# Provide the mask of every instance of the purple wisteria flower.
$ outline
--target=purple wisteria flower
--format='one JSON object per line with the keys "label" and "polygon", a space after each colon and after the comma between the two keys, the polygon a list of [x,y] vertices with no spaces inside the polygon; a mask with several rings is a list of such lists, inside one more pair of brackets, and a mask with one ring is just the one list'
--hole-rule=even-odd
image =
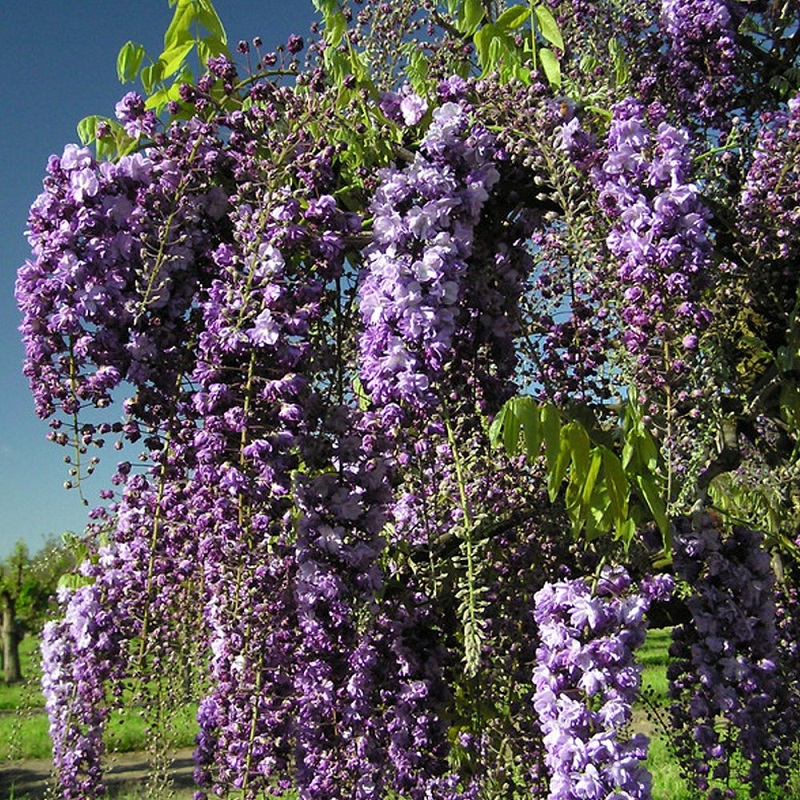
{"label": "purple wisteria flower", "polygon": [[623,729],[631,720],[632,706],[639,690],[641,668],[634,661],[633,652],[644,642],[647,610],[653,600],[664,600],[672,593],[673,583],[669,575],[645,579],[638,590],[622,567],[604,567],[594,585],[586,578],[546,584],[535,596],[535,618],[539,628],[540,643],[534,675],[534,704],[544,738],[545,762],[551,775],[549,800],[605,800],[610,797],[643,800],[650,797],[650,776],[643,764],[649,740],[640,734],[624,740]]}
{"label": "purple wisteria flower", "polygon": [[665,57],[665,78],[672,84],[676,109],[680,113],[694,112],[703,122],[725,126],[738,81],[737,60],[739,48],[736,42],[736,28],[743,14],[740,3],[729,0],[661,0],[660,26],[667,40],[667,48]]}
{"label": "purple wisteria flower", "polygon": [[[360,287],[361,314],[365,326],[360,341],[363,382],[375,401],[381,404],[399,400],[421,408],[436,401],[436,383],[450,358],[468,260],[472,252],[473,230],[499,174],[493,163],[494,140],[486,130],[472,126],[466,107],[449,101],[433,111],[433,118],[413,163],[403,169],[391,168],[383,171],[381,183],[372,202],[374,242],[367,252],[366,270]],[[409,93],[400,102],[401,111],[423,108]]]}
{"label": "purple wisteria flower", "polygon": [[142,137],[152,137],[156,130],[157,120],[155,112],[146,108],[144,99],[137,92],[129,92],[115,105],[115,115],[122,124],[127,134],[136,140]]}
{"label": "purple wisteria flower", "polygon": [[697,334],[708,326],[712,313],[703,303],[702,292],[708,285],[712,259],[708,212],[701,199],[699,189],[691,181],[692,164],[689,134],[663,121],[663,110],[653,107],[646,109],[631,97],[616,106],[608,137],[606,158],[593,177],[599,192],[598,201],[611,223],[606,245],[616,261],[621,342],[636,359],[640,371],[645,375],[668,354],[664,372],[667,380],[681,377],[697,346]]}
{"label": "purple wisteria flower", "polygon": [[775,612],[774,577],[769,553],[764,549],[762,534],[736,526],[725,536],[718,520],[706,513],[695,525],[688,519],[679,520],[673,537],[675,573],[692,587],[693,593],[686,603],[692,620],[675,628],[670,653],[673,659],[668,669],[676,751],[686,771],[701,791],[709,792],[708,797],[718,797],[719,785],[725,785],[734,774],[732,764],[741,758],[742,770],[735,777],[747,783],[754,792],[763,791],[773,773],[778,782],[787,780],[785,766],[772,756],[785,752],[797,736],[797,720],[783,717],[777,675],[779,659]]}

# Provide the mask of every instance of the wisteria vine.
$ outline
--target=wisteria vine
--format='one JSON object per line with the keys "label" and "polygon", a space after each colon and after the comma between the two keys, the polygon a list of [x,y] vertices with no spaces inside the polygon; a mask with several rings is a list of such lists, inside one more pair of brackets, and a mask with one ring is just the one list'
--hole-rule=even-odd
{"label": "wisteria vine", "polygon": [[[101,507],[93,510],[89,555],[43,636],[44,684],[59,790],[66,800],[101,797],[110,709],[148,694],[149,678],[193,661],[185,687],[197,703],[196,796],[340,798],[518,798],[647,800],[646,737],[629,731],[641,681],[635,657],[653,607],[669,602],[692,618],[676,629],[670,671],[675,744],[687,779],[715,798],[737,777],[754,789],[788,780],[799,721],[785,709],[798,699],[792,646],[796,587],[776,580],[767,546],[793,552],[779,529],[757,534],[764,507],[742,492],[753,472],[781,474],[788,488],[768,512],[785,523],[797,498],[796,271],[797,117],[796,26],[776,4],[719,2],[601,3],[598,15],[576,0],[482,13],[456,2],[447,14],[429,4],[318,4],[326,24],[265,54],[261,39],[239,43],[245,75],[215,38],[198,81],[122,97],[111,119],[96,124],[98,145],[120,148],[110,161],[74,143],[52,158],[29,218],[30,259],[18,272],[16,292],[35,408],[68,453],[69,485],[81,489],[107,444],[124,451]],[[501,431],[506,451],[493,447],[492,419],[519,394],[551,403]],[[588,542],[569,524],[580,506],[600,536],[609,507],[629,518],[616,537]],[[727,499],[751,526],[727,525],[704,510],[711,497]],[[724,315],[738,289],[745,299],[728,331]],[[191,660],[175,645],[193,639]]]}

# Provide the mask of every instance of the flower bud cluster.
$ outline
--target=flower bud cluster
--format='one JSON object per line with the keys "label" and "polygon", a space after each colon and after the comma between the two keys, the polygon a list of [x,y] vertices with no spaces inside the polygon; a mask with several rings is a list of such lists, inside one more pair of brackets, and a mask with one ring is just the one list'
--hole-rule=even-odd
{"label": "flower bud cluster", "polygon": [[742,271],[749,284],[748,289],[756,300],[757,308],[769,318],[774,318],[777,311],[783,318],[776,326],[785,327],[788,323],[787,317],[796,302],[798,244],[800,234],[800,94],[789,100],[788,109],[762,115],[753,160],[747,173],[737,211],[741,221],[739,229],[742,239],[741,255],[756,268]]}
{"label": "flower bud cluster", "polygon": [[676,110],[680,113],[694,112],[705,123],[724,125],[734,97],[738,78],[737,59],[740,50],[736,42],[736,28],[743,14],[741,8],[743,4],[729,0],[662,0],[659,23],[667,41],[665,61],[665,74],[670,82]]}
{"label": "flower bud cluster", "polygon": [[646,614],[652,601],[667,599],[673,590],[671,578],[664,576],[648,579],[637,588],[622,567],[603,567],[595,585],[585,578],[546,584],[535,596],[535,614],[540,640],[534,672],[534,705],[544,737],[545,762],[551,774],[549,800],[599,800],[611,797],[646,800],[650,795],[650,776],[643,763],[647,753],[648,738],[638,733],[625,741],[622,731],[630,722],[641,679],[641,667],[634,662],[634,651],[645,641]]}

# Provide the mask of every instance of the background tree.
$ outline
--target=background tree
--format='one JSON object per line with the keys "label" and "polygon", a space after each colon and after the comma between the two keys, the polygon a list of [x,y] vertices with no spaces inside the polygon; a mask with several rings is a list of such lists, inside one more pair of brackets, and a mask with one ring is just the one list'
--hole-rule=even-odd
{"label": "background tree", "polygon": [[55,594],[62,577],[74,570],[76,563],[75,553],[65,544],[58,543],[55,539],[49,539],[41,549],[31,556],[26,545],[19,540],[12,553],[0,566],[0,595],[3,607],[2,624],[2,662],[6,683],[13,683],[23,680],[18,646],[26,634],[39,634],[50,612],[55,608]]}

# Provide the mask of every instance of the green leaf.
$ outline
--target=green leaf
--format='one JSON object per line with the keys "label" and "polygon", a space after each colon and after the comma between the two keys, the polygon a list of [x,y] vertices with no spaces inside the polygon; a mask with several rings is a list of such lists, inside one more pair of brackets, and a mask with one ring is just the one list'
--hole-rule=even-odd
{"label": "green leaf", "polygon": [[328,16],[337,10],[339,0],[313,0],[313,4],[317,10],[325,16],[327,21]]}
{"label": "green leaf", "polygon": [[554,502],[558,495],[571,459],[570,441],[568,429],[568,425],[561,429],[558,447],[552,458],[549,447],[547,452],[548,482],[548,494],[551,502]]}
{"label": "green leaf", "polygon": [[537,5],[534,9],[542,36],[547,41],[555,47],[563,51],[565,50],[564,42],[558,24],[547,6],[541,5]]}
{"label": "green leaf", "polygon": [[227,45],[227,35],[223,24],[213,5],[210,0],[199,0],[199,10],[198,19],[213,37],[224,45]]}
{"label": "green leaf", "polygon": [[225,43],[214,37],[210,36],[200,40],[197,44],[197,54],[201,64],[205,66],[210,58],[228,54]]}
{"label": "green leaf", "polygon": [[630,487],[619,457],[613,451],[606,447],[602,447],[603,472],[608,489],[608,495],[615,518],[620,519],[628,516]]}
{"label": "green leaf", "polygon": [[638,488],[663,536],[667,536],[669,532],[669,523],[666,512],[664,501],[657,488],[655,481],[651,476],[641,475],[635,475],[634,479]]}
{"label": "green leaf", "polygon": [[493,420],[489,428],[489,433],[490,443],[495,447],[500,444],[502,435],[503,427],[505,423],[506,416],[510,413],[509,409],[513,398],[503,405]]}
{"label": "green leaf", "polygon": [[490,47],[495,35],[494,25],[487,24],[481,27],[474,35],[473,40],[477,51],[478,61],[485,72],[492,71],[488,68]]}
{"label": "green leaf", "polygon": [[99,119],[98,115],[92,115],[84,118],[77,124],[77,132],[81,142],[84,146],[95,141],[97,126]]}
{"label": "green leaf", "polygon": [[330,47],[338,47],[342,40],[347,29],[347,21],[342,11],[332,15],[326,19],[325,39]]}
{"label": "green leaf", "polygon": [[525,441],[526,453],[529,460],[535,460],[539,455],[543,436],[540,419],[541,413],[540,407],[533,398],[525,397],[516,398],[515,407],[522,426]]}
{"label": "green leaf", "polygon": [[162,80],[163,62],[157,60],[156,62],[142,69],[140,77],[144,90],[147,95],[151,95],[156,84]]}
{"label": "green leaf", "polygon": [[514,30],[524,23],[528,19],[530,12],[527,5],[514,5],[503,12],[494,23],[494,27],[501,32],[506,32]]}
{"label": "green leaf", "polygon": [[617,522],[615,533],[617,538],[623,541],[627,546],[633,539],[636,534],[636,523],[631,517],[624,520],[620,519]]}
{"label": "green leaf", "polygon": [[161,74],[161,80],[169,77],[178,72],[184,63],[186,58],[195,46],[194,40],[189,40],[181,44],[177,44],[169,50],[162,53],[159,60],[163,63]]}
{"label": "green leaf", "polygon": [[162,88],[149,97],[145,104],[147,109],[155,109],[159,112],[171,101],[176,101],[180,99],[180,91],[181,81],[175,81],[171,86]]}
{"label": "green leaf", "polygon": [[352,384],[355,396],[356,396],[360,410],[365,411],[371,406],[371,400],[360,379],[357,377],[353,379]]}
{"label": "green leaf", "polygon": [[616,39],[610,39],[608,43],[609,52],[611,56],[615,72],[615,81],[617,86],[621,86],[628,82],[629,74],[629,69],[625,51],[624,49]]}
{"label": "green leaf", "polygon": [[145,52],[144,48],[140,45],[129,40],[120,50],[117,59],[117,72],[118,78],[121,83],[131,82],[135,80],[140,68]]}
{"label": "green leaf", "polygon": [[561,428],[560,414],[558,410],[554,405],[547,403],[541,409],[540,415],[541,429],[546,451],[548,462],[554,461],[558,457],[558,453],[560,448]]}
{"label": "green leaf", "polygon": [[490,72],[501,67],[502,65],[502,57],[505,50],[501,39],[498,35],[494,35],[489,43],[488,59],[483,72]]}
{"label": "green leaf", "polygon": [[462,32],[469,36],[476,31],[485,17],[485,10],[481,0],[464,0],[464,15]]}
{"label": "green leaf", "polygon": [[646,468],[651,474],[655,474],[658,467],[658,457],[659,451],[654,439],[642,422],[640,421],[635,430],[635,442],[636,452],[642,466]]}
{"label": "green leaf", "polygon": [[590,458],[590,443],[588,435],[584,427],[576,421],[570,421],[561,431],[562,440],[566,438],[572,466],[572,474],[582,481],[586,475],[589,468]]}
{"label": "green leaf", "polygon": [[590,506],[596,484],[597,483],[603,461],[602,449],[598,447],[592,450],[591,459],[589,466],[584,479],[581,500],[581,504],[584,509]]}
{"label": "green leaf", "polygon": [[503,427],[503,440],[505,449],[508,454],[512,456],[517,454],[520,431],[520,422],[516,412],[516,404],[512,403],[506,416]]}
{"label": "green leaf", "polygon": [[538,54],[541,62],[542,68],[548,81],[553,88],[561,89],[561,75],[559,62],[552,50],[545,48],[540,48]]}
{"label": "green leaf", "polygon": [[191,28],[197,17],[195,4],[190,0],[178,0],[172,19],[164,35],[164,51],[167,51],[175,45],[185,39],[186,35],[193,39],[195,38],[192,32]]}

